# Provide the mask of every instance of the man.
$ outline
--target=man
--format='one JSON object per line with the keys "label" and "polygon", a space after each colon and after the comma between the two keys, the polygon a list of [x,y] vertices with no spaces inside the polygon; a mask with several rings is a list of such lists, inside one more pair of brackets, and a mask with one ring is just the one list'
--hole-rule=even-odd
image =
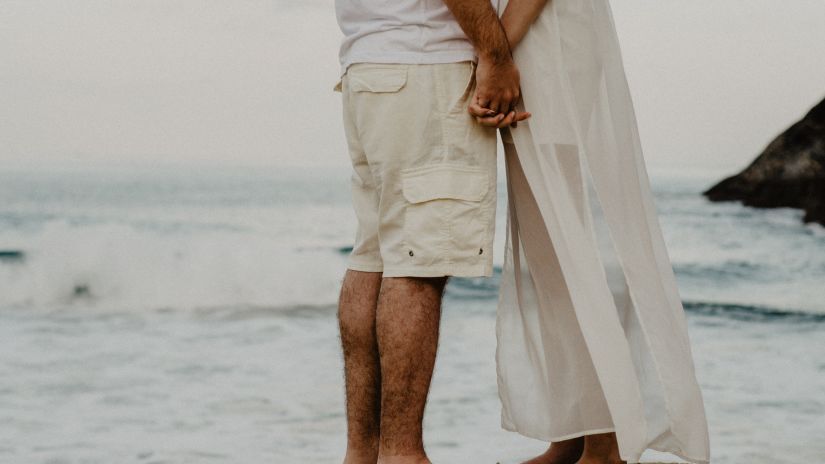
{"label": "man", "polygon": [[[342,92],[345,129],[353,167],[352,196],[358,223],[355,246],[350,254],[339,300],[339,322],[344,355],[348,433],[345,464],[376,463],[386,464],[429,463],[422,442],[422,420],[436,354],[442,293],[448,276],[491,276],[496,196],[496,127],[505,127],[529,116],[512,110],[519,99],[519,75],[511,57],[508,41],[489,0],[336,0],[336,12],[344,37],[341,49],[342,79],[337,89]],[[468,112],[471,102],[482,117],[477,121]]]}

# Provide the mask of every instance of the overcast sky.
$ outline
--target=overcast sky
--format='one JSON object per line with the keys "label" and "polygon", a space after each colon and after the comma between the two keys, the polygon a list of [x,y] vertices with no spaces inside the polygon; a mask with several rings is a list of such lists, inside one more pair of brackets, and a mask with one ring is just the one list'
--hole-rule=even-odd
{"label": "overcast sky", "polygon": [[[332,0],[0,0],[0,165],[40,163],[193,163],[259,165],[348,166],[340,115],[340,95],[331,91],[338,77],[337,51],[340,33],[335,22]],[[825,2],[818,0],[659,0],[614,0],[613,5],[647,159],[652,167],[679,166],[732,170],[746,164],[774,136],[825,96]]]}

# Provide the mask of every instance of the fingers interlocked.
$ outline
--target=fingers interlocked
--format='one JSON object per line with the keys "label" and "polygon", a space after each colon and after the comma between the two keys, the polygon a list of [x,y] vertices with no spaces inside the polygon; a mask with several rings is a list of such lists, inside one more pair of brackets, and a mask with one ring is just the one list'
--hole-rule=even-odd
{"label": "fingers interlocked", "polygon": [[468,108],[468,112],[473,116],[478,123],[484,126],[491,127],[501,128],[509,126],[516,127],[518,122],[528,119],[532,115],[528,112],[516,111],[515,106],[508,108],[500,112],[495,110],[490,106],[486,106],[476,97],[471,102]]}

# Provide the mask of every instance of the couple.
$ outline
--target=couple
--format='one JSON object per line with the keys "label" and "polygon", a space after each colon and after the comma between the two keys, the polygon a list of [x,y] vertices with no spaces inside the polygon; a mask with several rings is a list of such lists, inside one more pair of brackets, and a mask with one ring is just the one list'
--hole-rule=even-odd
{"label": "couple", "polygon": [[489,0],[336,0],[336,14],[345,37],[341,49],[342,79],[336,89],[342,92],[345,131],[352,164],[352,198],[359,226],[340,293],[339,320],[344,357],[348,432],[345,463],[429,464],[422,440],[422,420],[436,355],[442,295],[448,276],[492,276],[496,191],[496,127],[504,142],[508,192],[507,233],[497,318],[497,365],[503,428],[552,443],[547,451],[529,464],[575,464],[637,462],[648,448],[669,453],[695,464],[709,461],[707,428],[701,394],[696,381],[683,310],[653,203],[608,0]]}

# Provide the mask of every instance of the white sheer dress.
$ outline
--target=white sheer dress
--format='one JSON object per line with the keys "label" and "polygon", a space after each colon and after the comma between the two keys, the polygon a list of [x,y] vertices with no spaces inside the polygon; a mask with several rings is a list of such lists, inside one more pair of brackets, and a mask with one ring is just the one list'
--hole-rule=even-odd
{"label": "white sheer dress", "polygon": [[[656,215],[610,7],[607,0],[551,0],[513,54],[522,76],[523,107],[534,116],[505,135],[505,150],[509,200],[505,258],[498,310],[497,364],[503,428],[546,441],[558,441],[587,434],[616,431],[622,459],[636,463],[647,448],[668,452],[694,463],[709,462],[708,434],[702,396],[696,379],[682,304]],[[507,1],[502,0],[498,10],[502,13]]]}

